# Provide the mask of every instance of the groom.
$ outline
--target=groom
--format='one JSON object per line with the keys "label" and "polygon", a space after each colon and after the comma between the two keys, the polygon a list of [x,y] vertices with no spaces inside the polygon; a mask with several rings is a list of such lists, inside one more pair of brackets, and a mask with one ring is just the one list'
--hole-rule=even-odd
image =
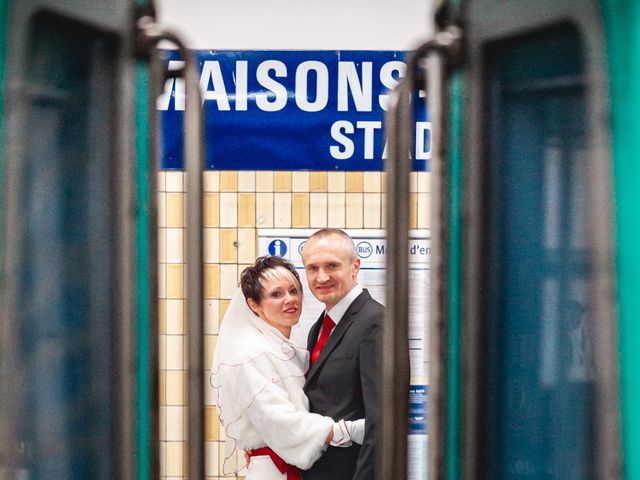
{"label": "groom", "polygon": [[308,349],[311,354],[311,365],[308,372],[304,389],[309,399],[311,412],[332,417],[337,421],[343,419],[350,420],[366,418],[364,440],[361,446],[355,443],[349,448],[329,447],[320,459],[307,471],[303,472],[304,480],[374,480],[376,473],[376,438],[380,405],[380,365],[383,306],[372,298],[356,281],[360,266],[353,239],[340,229],[325,228],[314,233],[304,245],[302,257],[308,284],[315,297],[325,305],[325,311],[311,329],[308,338]]}

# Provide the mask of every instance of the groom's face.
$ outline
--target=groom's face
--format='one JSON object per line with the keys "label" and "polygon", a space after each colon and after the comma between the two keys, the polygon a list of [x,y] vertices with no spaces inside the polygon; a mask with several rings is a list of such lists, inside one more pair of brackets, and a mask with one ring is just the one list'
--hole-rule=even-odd
{"label": "groom's face", "polygon": [[309,287],[315,297],[325,305],[328,311],[347,295],[357,283],[357,276],[360,265],[360,260],[351,258],[350,252],[342,238],[336,235],[331,235],[318,239],[312,239],[305,244],[303,251],[303,262]]}

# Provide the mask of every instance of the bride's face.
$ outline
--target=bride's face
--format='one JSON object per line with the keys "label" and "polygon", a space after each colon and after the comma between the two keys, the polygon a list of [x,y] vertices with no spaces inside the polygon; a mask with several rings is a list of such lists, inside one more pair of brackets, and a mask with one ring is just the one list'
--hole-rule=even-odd
{"label": "bride's face", "polygon": [[256,305],[254,301],[250,299],[249,304],[262,320],[279,330],[285,337],[289,337],[292,326],[298,323],[301,312],[301,293],[296,285],[291,283],[289,279],[276,277],[265,280],[263,284],[263,293],[260,304]]}

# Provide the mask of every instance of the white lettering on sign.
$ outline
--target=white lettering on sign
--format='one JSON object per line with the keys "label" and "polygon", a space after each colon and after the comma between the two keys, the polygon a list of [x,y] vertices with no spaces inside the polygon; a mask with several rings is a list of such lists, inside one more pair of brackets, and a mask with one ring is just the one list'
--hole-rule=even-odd
{"label": "white lettering on sign", "polygon": [[286,77],[287,73],[286,65],[283,62],[275,60],[268,60],[263,62],[259,65],[256,73],[258,82],[267,89],[269,93],[260,93],[256,94],[256,104],[261,110],[270,112],[282,110],[286,106],[287,98],[287,92],[286,87],[270,76],[269,73],[273,71],[275,77]]}
{"label": "white lettering on sign", "polygon": [[[383,65],[380,72],[380,78],[381,82],[388,90],[392,90],[399,82],[400,78],[404,77],[406,70],[406,63],[399,61],[390,61]],[[389,107],[389,94],[381,94],[379,97],[379,105],[384,111],[388,111]],[[394,75],[395,72],[398,75]]]}
{"label": "white lettering on sign", "polygon": [[[250,96],[255,102],[255,107],[264,112],[278,112],[291,107],[310,113],[321,112],[331,108],[338,112],[352,111],[369,113],[379,109],[386,111],[390,108],[390,94],[378,93],[374,97],[373,88],[375,77],[386,89],[393,89],[406,74],[406,64],[399,60],[392,60],[379,64],[369,61],[337,61],[337,69],[330,70],[325,62],[314,60],[303,61],[294,66],[276,59],[264,59],[259,61],[236,60],[233,72],[224,72],[222,68],[229,64],[216,60],[203,60],[199,84],[202,94],[203,103],[214,106],[219,111],[248,111]],[[356,158],[367,160],[387,159],[387,144],[384,138],[383,121],[369,119],[355,120],[342,119],[331,121],[329,144],[322,148],[328,148],[331,158],[345,161]],[[173,103],[175,111],[183,111],[185,107],[185,83],[183,78],[170,78],[166,81],[164,90],[157,100],[157,109],[167,111]],[[415,160],[427,160],[431,158],[430,144],[431,123],[426,121],[415,121],[415,148],[406,155]],[[184,62],[172,59],[168,64],[169,71],[183,68]],[[260,86],[249,91],[249,85],[256,85]],[[294,80],[293,91],[290,82],[290,78]],[[330,78],[332,74],[338,78]]]}
{"label": "white lettering on sign", "polygon": [[[234,111],[247,111],[249,75],[249,62],[245,60],[236,60],[233,75],[234,86],[225,83],[219,60],[204,60],[199,83],[204,102],[214,102],[220,111],[227,111],[231,109],[232,99]],[[374,74],[372,62],[364,62],[338,61],[337,77],[337,111],[345,112],[354,109],[359,112],[371,112],[373,108],[373,82]],[[328,68],[323,62],[310,60],[302,62],[295,69],[294,76],[295,84],[294,88],[296,105],[303,111],[316,112],[326,109],[329,104],[329,89],[330,81]],[[266,90],[255,94],[257,108],[267,112],[281,111],[286,105],[288,92],[280,79],[286,79],[291,74],[284,63],[278,60],[264,60],[257,65],[255,81]],[[185,88],[183,79],[170,78],[166,81],[164,90],[157,102],[157,109],[165,111],[169,109],[171,96],[175,96],[175,110],[182,111],[185,107]],[[406,66],[404,62],[395,60],[383,63],[378,73],[378,77],[383,86],[392,90],[405,74]],[[385,111],[389,109],[389,94],[379,94],[377,100],[379,106]],[[184,66],[184,61],[170,60],[168,70],[176,70]],[[309,91],[309,75],[316,75],[315,90]]]}
{"label": "white lettering on sign", "polygon": [[[376,135],[383,135],[382,121],[357,121],[355,127],[351,121],[344,120],[340,120],[332,123],[331,133],[331,137],[337,144],[331,145],[329,148],[330,153],[333,158],[339,160],[346,160],[351,158],[354,154],[354,142],[352,137],[356,135],[362,135],[364,147],[363,159],[371,159],[375,158],[374,146]],[[431,159],[430,142],[431,122],[416,122],[416,127],[415,131],[416,139],[414,152],[408,152],[410,157],[419,160]],[[386,160],[387,156],[387,146],[385,141],[381,157]]]}

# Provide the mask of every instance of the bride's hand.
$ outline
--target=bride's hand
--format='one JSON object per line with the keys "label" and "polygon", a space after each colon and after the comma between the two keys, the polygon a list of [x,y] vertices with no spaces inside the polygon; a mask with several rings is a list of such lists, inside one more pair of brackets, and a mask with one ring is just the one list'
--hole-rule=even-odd
{"label": "bride's hand", "polygon": [[353,442],[360,444],[362,444],[364,437],[365,423],[365,419],[359,419],[354,421],[344,420],[344,419],[334,423],[328,438],[329,442],[329,445],[339,447],[347,447],[351,446]]}

